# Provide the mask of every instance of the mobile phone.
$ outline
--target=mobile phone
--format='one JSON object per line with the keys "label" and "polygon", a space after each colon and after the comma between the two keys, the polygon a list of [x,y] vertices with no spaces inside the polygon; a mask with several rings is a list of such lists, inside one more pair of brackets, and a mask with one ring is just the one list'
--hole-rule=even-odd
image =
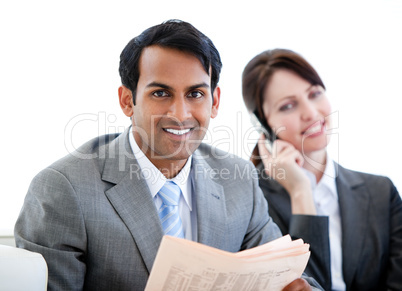
{"label": "mobile phone", "polygon": [[254,113],[250,115],[250,119],[252,124],[257,131],[257,132],[261,134],[261,133],[265,135],[265,145],[267,149],[271,154],[273,145],[271,140],[269,131],[262,125],[257,116]]}

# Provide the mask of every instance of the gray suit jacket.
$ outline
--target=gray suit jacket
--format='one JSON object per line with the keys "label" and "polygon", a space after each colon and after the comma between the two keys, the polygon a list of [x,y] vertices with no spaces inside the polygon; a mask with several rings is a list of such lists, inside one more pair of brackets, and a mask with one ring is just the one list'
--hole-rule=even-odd
{"label": "gray suit jacket", "polygon": [[[85,144],[75,152],[56,162],[42,171],[33,179],[26,196],[22,210],[15,226],[15,235],[17,246],[41,253],[47,261],[49,272],[49,290],[143,290],[152,267],[163,233],[156,209],[148,188],[130,148],[127,131],[120,135],[108,135],[97,138]],[[195,195],[198,217],[198,239],[201,243],[231,252],[235,252],[256,246],[281,236],[279,229],[269,216],[266,202],[258,185],[253,166],[247,161],[234,157],[205,145],[201,145],[193,155],[192,169],[194,173],[195,187]]]}
{"label": "gray suit jacket", "polygon": [[[387,178],[348,170],[336,164],[338,170],[336,180],[341,216],[342,234],[343,274],[347,290],[402,290],[402,201],[393,183]],[[315,278],[325,290],[331,290],[331,280],[328,217],[322,216],[292,215],[289,195],[280,184],[260,174],[260,186],[269,204],[269,214],[280,228],[283,234],[289,233],[294,239],[299,238],[310,244],[311,256],[305,273]]]}

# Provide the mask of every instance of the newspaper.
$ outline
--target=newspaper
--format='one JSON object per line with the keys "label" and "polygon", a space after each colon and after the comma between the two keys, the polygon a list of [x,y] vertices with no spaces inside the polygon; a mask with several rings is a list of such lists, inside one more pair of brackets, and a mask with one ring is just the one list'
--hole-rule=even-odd
{"label": "newspaper", "polygon": [[247,291],[272,290],[281,290],[295,279],[300,277],[306,266],[310,255],[309,246],[300,239],[292,241],[289,234],[275,240],[254,248],[234,253],[224,251],[195,242],[170,236],[164,236],[160,245],[145,291],[151,291],[162,290],[166,291],[187,290],[191,291],[206,290],[243,290]]}

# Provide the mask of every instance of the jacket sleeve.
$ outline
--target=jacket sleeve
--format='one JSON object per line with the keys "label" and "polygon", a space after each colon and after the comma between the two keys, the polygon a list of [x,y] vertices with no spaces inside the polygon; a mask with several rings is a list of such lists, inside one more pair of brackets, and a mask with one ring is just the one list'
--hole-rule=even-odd
{"label": "jacket sleeve", "polygon": [[309,244],[311,253],[310,258],[305,270],[305,274],[315,279],[324,290],[331,290],[330,265],[329,234],[328,216],[292,215],[289,195],[283,187],[275,180],[267,179],[261,176],[259,182],[264,195],[269,205],[269,214],[280,229],[283,235],[288,234],[294,239],[302,238],[304,242]]}
{"label": "jacket sleeve", "polygon": [[402,290],[402,226],[402,201],[400,196],[395,186],[393,184],[391,188],[390,203],[390,239],[389,256],[389,260],[387,270],[387,288],[390,290]]}
{"label": "jacket sleeve", "polygon": [[79,203],[73,187],[64,175],[55,170],[48,168],[39,173],[32,181],[27,194],[21,211],[15,226],[15,238],[17,247],[41,253],[45,259],[48,266],[48,290],[82,290],[84,282],[86,267],[84,258],[86,246],[86,235],[84,223]]}
{"label": "jacket sleeve", "polygon": [[326,291],[331,289],[330,253],[329,236],[329,220],[327,216],[294,215],[292,215],[290,220],[289,231],[290,236],[294,239],[302,238],[304,242],[309,244],[310,246],[311,255],[307,266],[304,272],[317,280],[321,286],[323,286]]}

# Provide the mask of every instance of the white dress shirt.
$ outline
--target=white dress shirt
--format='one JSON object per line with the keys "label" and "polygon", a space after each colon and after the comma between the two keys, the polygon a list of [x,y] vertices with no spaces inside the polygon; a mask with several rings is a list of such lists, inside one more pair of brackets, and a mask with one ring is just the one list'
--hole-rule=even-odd
{"label": "white dress shirt", "polygon": [[178,175],[171,179],[167,179],[152,163],[140,149],[133,136],[132,131],[129,135],[129,140],[130,146],[141,169],[142,177],[144,177],[154,201],[157,210],[162,206],[162,200],[157,194],[161,188],[162,188],[166,181],[173,181],[180,187],[182,194],[179,203],[179,214],[181,218],[185,238],[189,240],[197,241],[197,219],[195,203],[195,199],[193,199],[193,170],[191,172],[192,156],[189,157],[185,165],[178,174]]}
{"label": "white dress shirt", "polygon": [[328,216],[329,218],[329,234],[330,248],[331,270],[332,290],[346,290],[346,286],[343,278],[342,265],[342,233],[340,212],[337,189],[335,180],[336,176],[335,165],[333,161],[327,154],[327,161],[325,170],[321,180],[317,184],[315,175],[310,171],[303,169],[311,183],[312,189],[317,215]]}

